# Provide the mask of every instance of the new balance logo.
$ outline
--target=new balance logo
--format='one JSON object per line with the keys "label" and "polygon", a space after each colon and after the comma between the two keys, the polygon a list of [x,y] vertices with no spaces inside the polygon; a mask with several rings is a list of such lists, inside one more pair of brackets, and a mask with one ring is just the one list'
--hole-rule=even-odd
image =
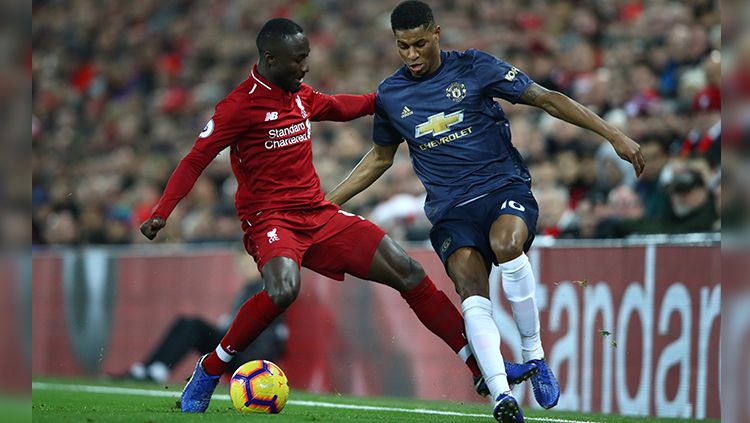
{"label": "new balance logo", "polygon": [[279,236],[277,234],[277,228],[275,228],[268,232],[267,231],[267,235],[269,244],[280,240]]}
{"label": "new balance logo", "polygon": [[413,114],[413,112],[407,107],[409,106],[404,106],[404,107],[401,113],[401,118],[404,118],[409,116]]}
{"label": "new balance logo", "polygon": [[278,118],[278,112],[267,112],[265,118],[265,122],[270,121],[277,120]]}

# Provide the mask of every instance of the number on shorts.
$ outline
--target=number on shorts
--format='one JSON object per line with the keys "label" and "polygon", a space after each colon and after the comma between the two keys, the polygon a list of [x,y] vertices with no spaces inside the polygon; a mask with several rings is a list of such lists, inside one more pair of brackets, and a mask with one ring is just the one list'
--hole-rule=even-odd
{"label": "number on shorts", "polygon": [[502,204],[501,209],[504,209],[509,206],[510,207],[519,211],[524,212],[526,208],[522,205],[512,200],[507,200]]}

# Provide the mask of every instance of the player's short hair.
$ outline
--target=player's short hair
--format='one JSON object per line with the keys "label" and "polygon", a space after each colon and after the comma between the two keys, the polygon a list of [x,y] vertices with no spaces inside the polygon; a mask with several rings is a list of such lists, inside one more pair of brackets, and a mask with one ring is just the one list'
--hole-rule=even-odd
{"label": "player's short hair", "polygon": [[290,37],[304,32],[301,26],[289,19],[285,18],[275,18],[266,22],[261,29],[256,39],[256,46],[261,57],[264,51],[268,51],[271,47],[272,44],[286,37]]}
{"label": "player's short hair", "polygon": [[430,28],[435,23],[432,11],[429,5],[419,0],[409,0],[400,2],[392,12],[390,17],[392,30],[407,30],[422,27]]}

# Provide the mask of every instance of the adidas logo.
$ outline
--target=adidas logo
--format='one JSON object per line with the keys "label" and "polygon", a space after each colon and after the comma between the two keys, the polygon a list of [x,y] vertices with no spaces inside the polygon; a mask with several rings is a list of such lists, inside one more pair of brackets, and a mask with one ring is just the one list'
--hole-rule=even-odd
{"label": "adidas logo", "polygon": [[413,112],[407,107],[409,106],[404,106],[404,107],[401,113],[401,118],[404,118],[409,116],[413,114]]}

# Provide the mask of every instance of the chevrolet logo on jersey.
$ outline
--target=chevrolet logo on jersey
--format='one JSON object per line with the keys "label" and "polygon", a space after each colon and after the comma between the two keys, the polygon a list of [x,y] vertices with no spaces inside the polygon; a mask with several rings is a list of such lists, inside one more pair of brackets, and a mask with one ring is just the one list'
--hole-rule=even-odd
{"label": "chevrolet logo on jersey", "polygon": [[416,126],[415,131],[415,138],[430,134],[437,135],[442,134],[449,131],[450,127],[463,121],[464,114],[462,109],[446,116],[443,112],[430,116],[427,121]]}

